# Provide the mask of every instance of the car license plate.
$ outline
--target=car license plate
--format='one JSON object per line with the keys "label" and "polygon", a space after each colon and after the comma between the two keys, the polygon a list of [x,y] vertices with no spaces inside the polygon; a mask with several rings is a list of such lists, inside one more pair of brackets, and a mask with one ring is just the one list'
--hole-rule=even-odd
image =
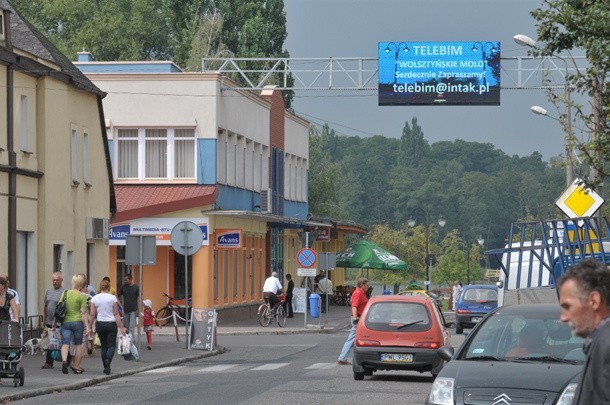
{"label": "car license plate", "polygon": [[381,361],[384,362],[413,362],[413,354],[381,354]]}
{"label": "car license plate", "polygon": [[479,317],[473,317],[472,320],[472,322],[476,323],[480,321],[483,318]]}

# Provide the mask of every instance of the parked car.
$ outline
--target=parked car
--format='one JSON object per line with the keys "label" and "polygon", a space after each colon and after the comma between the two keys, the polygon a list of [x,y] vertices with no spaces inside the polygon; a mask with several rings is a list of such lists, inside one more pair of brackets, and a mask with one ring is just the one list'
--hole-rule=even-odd
{"label": "parked car", "polygon": [[432,299],[424,295],[382,295],[371,298],[365,308],[356,329],[353,362],[353,374],[355,380],[363,380],[365,375],[370,375],[379,370],[415,370],[421,372],[430,372],[434,375],[438,374],[444,363],[437,354],[437,349],[444,345],[450,344],[450,332],[441,311]]}
{"label": "parked car", "polygon": [[570,327],[559,320],[560,308],[558,304],[532,304],[500,307],[492,311],[475,327],[456,351],[450,345],[438,349],[439,356],[448,362],[434,381],[428,400],[428,405],[495,404],[543,404],[570,405],[584,362],[583,339],[572,336]]}
{"label": "parked car", "polygon": [[440,308],[442,308],[441,303],[441,297],[437,294],[433,292],[421,289],[417,289],[419,290],[404,290],[400,292],[399,291],[399,295],[422,295],[430,297],[435,300],[435,301],[439,307]]}
{"label": "parked car", "polygon": [[462,334],[464,328],[473,328],[482,318],[482,317],[497,307],[498,295],[498,290],[497,286],[491,285],[466,285],[463,289],[457,301],[455,314],[456,318],[456,334]]}

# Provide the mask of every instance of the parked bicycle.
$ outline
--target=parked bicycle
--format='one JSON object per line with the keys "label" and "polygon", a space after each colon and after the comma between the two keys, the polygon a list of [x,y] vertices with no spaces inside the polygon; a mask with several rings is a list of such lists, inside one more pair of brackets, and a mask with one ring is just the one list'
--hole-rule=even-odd
{"label": "parked bicycle", "polygon": [[187,322],[188,317],[185,314],[185,306],[178,305],[174,303],[176,299],[172,297],[165,293],[161,293],[166,299],[166,305],[160,309],[156,313],[156,325],[160,327],[164,326],[171,320],[174,325],[178,325],[179,321],[182,323]]}
{"label": "parked bicycle", "polygon": [[283,293],[277,296],[280,300],[280,304],[273,315],[270,304],[268,298],[265,298],[265,303],[261,304],[258,309],[258,317],[260,325],[264,327],[268,326],[271,322],[274,317],[279,327],[283,327],[286,322],[286,314],[283,305],[286,299],[286,295]]}

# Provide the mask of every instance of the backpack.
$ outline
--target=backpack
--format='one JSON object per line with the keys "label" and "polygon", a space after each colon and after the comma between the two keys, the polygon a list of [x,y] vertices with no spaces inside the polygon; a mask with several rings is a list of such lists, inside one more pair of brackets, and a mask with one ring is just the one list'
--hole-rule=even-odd
{"label": "backpack", "polygon": [[60,297],[60,299],[56,306],[55,311],[55,321],[59,323],[62,323],[66,315],[67,311],[66,295],[67,291],[64,291]]}

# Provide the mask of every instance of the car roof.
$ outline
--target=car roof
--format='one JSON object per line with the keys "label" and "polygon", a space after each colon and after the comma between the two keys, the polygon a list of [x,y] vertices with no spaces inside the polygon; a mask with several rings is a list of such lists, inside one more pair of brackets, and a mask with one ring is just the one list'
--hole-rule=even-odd
{"label": "car roof", "polygon": [[418,294],[413,295],[380,295],[373,297],[369,300],[369,304],[381,302],[407,302],[424,303],[432,299],[426,295]]}
{"label": "car roof", "polygon": [[481,289],[479,288],[493,289],[497,290],[498,287],[494,285],[484,284],[479,284],[475,285],[467,285],[463,287],[464,290],[468,289],[472,289],[476,288]]}
{"label": "car roof", "polygon": [[559,317],[560,311],[560,307],[558,303],[556,304],[516,304],[499,307],[496,311],[496,313],[507,315],[518,315],[522,314],[531,315],[537,314],[552,317]]}

